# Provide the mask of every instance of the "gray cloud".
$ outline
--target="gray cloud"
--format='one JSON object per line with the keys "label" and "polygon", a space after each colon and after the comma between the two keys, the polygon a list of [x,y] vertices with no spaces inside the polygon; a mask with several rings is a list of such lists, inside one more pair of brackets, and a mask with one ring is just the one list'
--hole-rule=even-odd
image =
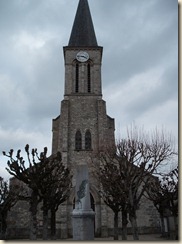
{"label": "gray cloud", "polygon": [[[106,101],[108,114],[115,118],[116,128],[116,134],[133,121],[151,128],[157,125],[165,125],[176,137],[178,133],[177,121],[178,111],[177,105],[178,99],[178,2],[173,0],[126,0],[122,1],[88,0],[89,2],[98,42],[104,48],[102,72],[103,94]],[[0,107],[1,114],[0,127],[0,151],[5,150],[23,148],[26,142],[41,149],[47,145],[51,152],[51,127],[52,119],[58,116],[60,108],[60,102],[63,98],[64,92],[64,64],[62,47],[67,45],[69,38],[78,2],[74,0],[0,0]]]}

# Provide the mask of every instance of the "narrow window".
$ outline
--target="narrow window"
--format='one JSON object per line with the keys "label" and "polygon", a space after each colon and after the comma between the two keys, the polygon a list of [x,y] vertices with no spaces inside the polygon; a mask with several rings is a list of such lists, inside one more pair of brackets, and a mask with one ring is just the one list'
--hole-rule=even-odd
{"label": "narrow window", "polygon": [[91,76],[90,67],[90,63],[88,63],[87,68],[87,74],[88,78],[87,76],[88,82],[88,91],[90,94],[91,90]]}
{"label": "narrow window", "polygon": [[91,150],[91,134],[89,130],[87,130],[85,134],[85,149],[87,150]]}
{"label": "narrow window", "polygon": [[79,65],[80,64],[76,63],[76,68],[75,81],[75,90],[77,94],[79,91]]}
{"label": "narrow window", "polygon": [[82,149],[82,139],[81,132],[78,130],[75,135],[75,150],[79,151],[80,150]]}

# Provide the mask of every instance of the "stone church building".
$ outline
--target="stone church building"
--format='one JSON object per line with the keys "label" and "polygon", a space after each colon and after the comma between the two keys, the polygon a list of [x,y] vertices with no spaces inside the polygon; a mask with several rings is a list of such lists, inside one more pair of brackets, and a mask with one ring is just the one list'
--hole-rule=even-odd
{"label": "stone church building", "polygon": [[[59,151],[62,153],[63,163],[72,169],[73,175],[73,189],[67,202],[61,205],[57,213],[57,239],[72,237],[72,223],[71,214],[73,210],[75,194],[74,190],[75,184],[75,174],[76,166],[80,164],[87,164],[90,171],[91,166],[91,159],[107,145],[107,147],[115,145],[115,137],[114,132],[115,130],[114,119],[108,116],[106,110],[106,103],[102,98],[102,86],[101,71],[103,47],[98,45],[95,33],[89,6],[87,0],[79,0],[78,6],[68,45],[63,48],[65,67],[65,83],[64,98],[61,103],[60,114],[57,118],[53,119],[52,128],[52,153]],[[97,185],[90,173],[90,187],[91,205],[95,213],[95,236],[100,236],[105,237],[113,234],[114,220],[112,210],[107,207],[97,193]],[[139,233],[153,233],[160,230],[160,220],[157,212],[152,203],[145,199],[143,199],[140,204],[140,208],[137,213],[138,219]],[[28,205],[19,202],[11,211],[17,214],[13,225],[8,227],[9,235],[13,237],[13,233],[12,229],[16,227],[24,238],[28,234],[29,226],[28,209]],[[42,216],[39,212],[38,220],[38,224],[41,230],[42,224]],[[121,228],[121,216],[118,223]],[[11,212],[9,218],[12,220]],[[129,230],[131,226],[128,224]]]}

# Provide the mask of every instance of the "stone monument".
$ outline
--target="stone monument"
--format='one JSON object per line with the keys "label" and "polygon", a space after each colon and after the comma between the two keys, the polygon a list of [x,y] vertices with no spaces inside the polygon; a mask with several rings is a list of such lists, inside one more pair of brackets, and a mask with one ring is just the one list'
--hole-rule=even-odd
{"label": "stone monument", "polygon": [[93,210],[91,209],[90,198],[89,184],[88,169],[87,165],[78,165],[77,168],[76,182],[75,197],[75,208],[72,213],[73,234],[73,240],[94,240],[94,222],[95,214]]}

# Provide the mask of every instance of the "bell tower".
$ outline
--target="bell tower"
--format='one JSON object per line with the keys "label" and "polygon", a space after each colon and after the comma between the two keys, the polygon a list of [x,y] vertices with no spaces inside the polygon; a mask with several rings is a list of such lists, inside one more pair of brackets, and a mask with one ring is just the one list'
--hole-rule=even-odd
{"label": "bell tower", "polygon": [[53,119],[53,128],[52,153],[59,151],[62,153],[63,159],[68,166],[73,167],[78,164],[88,163],[91,154],[96,153],[104,148],[104,146],[114,145],[114,119],[110,118],[106,113],[106,106],[105,102],[102,98],[101,69],[103,48],[98,46],[89,6],[87,0],[79,0],[79,2],[77,10],[68,45],[63,48],[65,67],[65,84],[64,99],[61,103],[61,108],[60,115],[55,119]]}
{"label": "bell tower", "polygon": [[89,47],[91,46],[78,47],[66,46],[64,48],[65,70],[65,96],[75,95],[79,96],[80,95],[90,96],[91,95],[97,96],[101,98],[102,94],[101,87],[101,69],[102,51],[102,47]]}
{"label": "bell tower", "polygon": [[68,46],[64,47],[65,69],[65,95],[77,94],[78,95],[82,94],[89,95],[94,95],[101,96],[101,69],[102,51],[102,47],[98,46],[96,38],[92,20],[87,0],[80,0],[76,14]]}
{"label": "bell tower", "polygon": [[[64,98],[61,102],[60,114],[57,118],[53,119],[52,128],[53,135],[52,140],[52,153],[61,152],[63,162],[72,170],[73,176],[73,188],[75,184],[76,169],[79,164],[87,164],[89,173],[89,181],[91,198],[94,203],[94,208],[96,213],[95,218],[95,233],[101,233],[101,227],[106,221],[102,215],[101,210],[101,200],[97,192],[96,188],[98,188],[94,178],[90,174],[92,162],[91,161],[94,157],[94,161],[99,162],[95,157],[98,152],[102,151],[104,147],[110,147],[115,144],[114,131],[114,120],[106,114],[106,104],[102,97],[102,83],[101,74],[102,56],[103,48],[98,46],[93,24],[88,3],[88,0],[79,0],[78,6],[69,41],[67,46],[63,47],[65,70],[65,83]],[[67,220],[64,227],[70,233],[72,233],[71,214],[73,210],[74,194],[74,187],[73,190],[68,201],[60,212],[60,216],[65,215]]]}

